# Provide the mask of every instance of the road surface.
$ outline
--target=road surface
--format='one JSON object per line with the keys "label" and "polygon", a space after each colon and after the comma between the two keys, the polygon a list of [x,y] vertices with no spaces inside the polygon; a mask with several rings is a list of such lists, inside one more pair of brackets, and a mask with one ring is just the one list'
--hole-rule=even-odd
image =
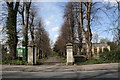
{"label": "road surface", "polygon": [[118,78],[118,70],[98,70],[96,71],[86,71],[72,72],[17,72],[7,71],[2,73],[2,77],[5,78],[90,78],[88,79],[93,78]]}

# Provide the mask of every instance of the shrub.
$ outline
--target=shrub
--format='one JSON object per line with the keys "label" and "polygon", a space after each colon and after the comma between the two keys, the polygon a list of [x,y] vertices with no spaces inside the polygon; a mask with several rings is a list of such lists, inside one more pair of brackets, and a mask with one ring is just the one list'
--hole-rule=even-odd
{"label": "shrub", "polygon": [[74,58],[75,62],[83,62],[87,60],[86,56],[78,55],[74,55]]}
{"label": "shrub", "polygon": [[108,48],[104,48],[103,50],[104,52],[108,52],[109,51]]}
{"label": "shrub", "polygon": [[80,55],[86,55],[87,52],[80,52]]}
{"label": "shrub", "polygon": [[66,57],[55,56],[63,63],[66,63]]}
{"label": "shrub", "polygon": [[6,54],[2,54],[2,60],[8,60],[6,61],[12,60],[11,54],[10,54],[4,53]]}
{"label": "shrub", "polygon": [[94,55],[92,56],[93,60],[99,60],[99,55]]}
{"label": "shrub", "polygon": [[28,63],[24,60],[21,61],[17,60],[11,60],[7,61],[9,60],[6,60],[2,61],[2,64],[9,64],[20,65],[24,65]]}
{"label": "shrub", "polygon": [[116,49],[116,51],[120,51],[120,47],[119,45]]}
{"label": "shrub", "polygon": [[38,59],[37,57],[36,62],[36,63],[40,65],[43,64],[44,61],[48,59],[48,57],[43,57],[45,58]]}
{"label": "shrub", "polygon": [[112,62],[112,61],[117,62],[119,62],[120,60],[120,50],[116,50],[118,51],[109,51],[111,52],[106,51],[100,54],[100,59],[104,60],[108,60]]}

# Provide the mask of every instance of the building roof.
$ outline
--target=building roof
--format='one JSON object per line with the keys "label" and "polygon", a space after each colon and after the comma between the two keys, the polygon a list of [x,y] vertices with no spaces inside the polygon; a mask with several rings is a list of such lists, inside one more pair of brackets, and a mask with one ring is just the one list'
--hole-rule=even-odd
{"label": "building roof", "polygon": [[[92,43],[92,47],[105,47],[110,46],[106,43]],[[84,48],[85,46],[86,48],[86,43],[82,43]],[[79,43],[75,43],[73,44],[77,44]]]}
{"label": "building roof", "polygon": [[[92,47],[105,47],[110,46],[106,43],[92,43]],[[86,45],[87,44],[83,43],[83,47],[86,47]]]}

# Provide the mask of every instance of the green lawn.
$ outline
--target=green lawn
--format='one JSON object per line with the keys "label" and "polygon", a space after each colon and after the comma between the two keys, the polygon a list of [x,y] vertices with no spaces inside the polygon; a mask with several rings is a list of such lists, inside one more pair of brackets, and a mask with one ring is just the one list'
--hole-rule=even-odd
{"label": "green lawn", "polygon": [[8,64],[21,65],[26,65],[28,63],[24,60],[21,61],[17,60],[11,60],[7,61],[9,60],[5,60],[1,62],[0,63],[4,64]]}
{"label": "green lawn", "polygon": [[84,62],[75,62],[75,64],[80,65],[85,65],[92,64],[96,64],[109,63],[115,63],[120,62],[120,61],[116,61],[104,60],[88,60]]}

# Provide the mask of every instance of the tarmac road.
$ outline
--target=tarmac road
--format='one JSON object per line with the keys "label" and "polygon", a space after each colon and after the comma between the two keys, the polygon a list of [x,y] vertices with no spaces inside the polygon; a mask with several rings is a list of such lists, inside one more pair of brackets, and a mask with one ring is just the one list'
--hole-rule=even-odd
{"label": "tarmac road", "polygon": [[[1,80],[60,80],[58,79],[63,80],[80,80],[78,79],[87,80],[120,80],[120,79],[118,79],[120,75],[118,77],[118,73],[120,74],[118,71],[119,69],[118,63],[106,63],[104,64],[100,64],[84,65],[79,65],[81,66],[74,65],[70,66],[64,65],[55,64],[57,65],[41,65],[37,66],[21,65],[2,65],[2,75],[3,79]],[[75,78],[77,79],[74,79]],[[96,79],[93,79],[94,78]]]}
{"label": "tarmac road", "polygon": [[72,72],[17,72],[13,71],[15,72],[10,71],[6,71],[2,72],[2,77],[5,78],[118,78],[118,70],[96,70],[94,71],[86,71]]}

